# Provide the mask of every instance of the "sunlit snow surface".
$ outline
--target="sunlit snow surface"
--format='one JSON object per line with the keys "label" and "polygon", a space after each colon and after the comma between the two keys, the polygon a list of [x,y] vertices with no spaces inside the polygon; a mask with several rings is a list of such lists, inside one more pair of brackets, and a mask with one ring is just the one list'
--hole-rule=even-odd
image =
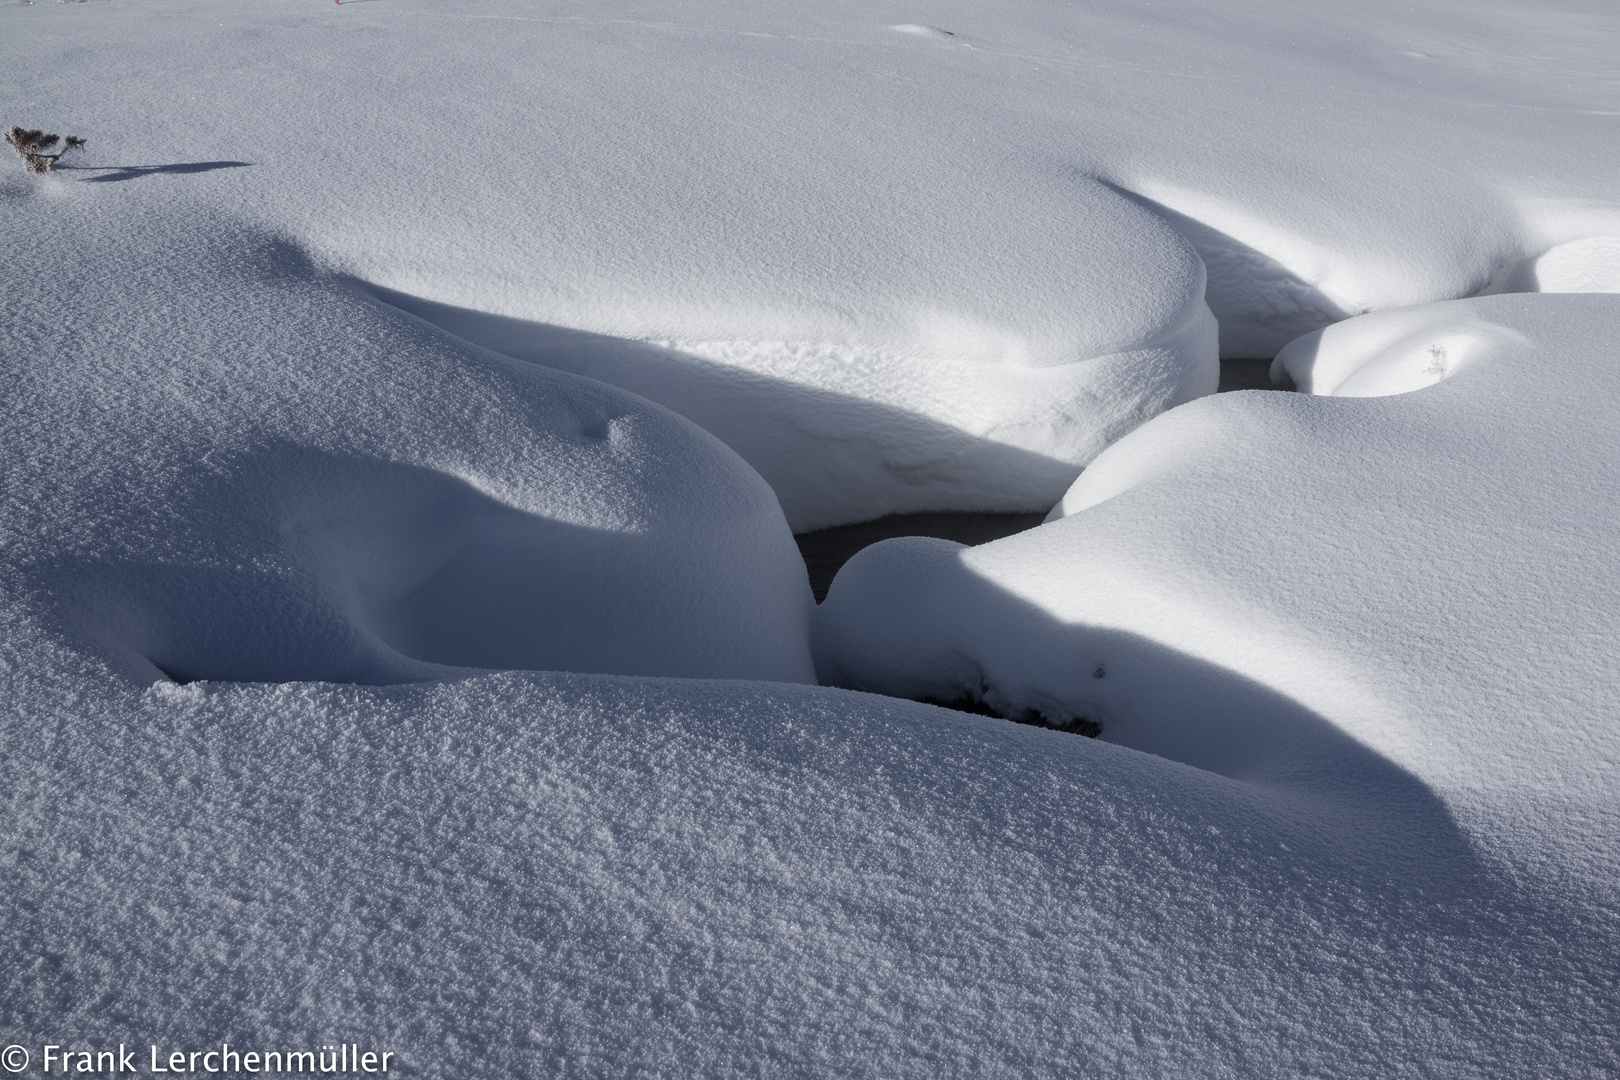
{"label": "sunlit snow surface", "polygon": [[[0,869],[0,1043],[116,1047],[307,1049],[359,1041],[417,1076],[822,1075],[1600,1076],[1620,1072],[1619,748],[1619,299],[1620,279],[1620,21],[1610,5],[1404,4],[771,4],[114,0],[0,7],[0,120],[89,137],[90,153],[40,179],[0,169]],[[915,509],[1047,510],[1051,524],[969,551],[936,541],[888,541],[855,558],[816,611],[790,531]],[[1101,720],[1100,741],[808,682],[812,680]],[[1268,357],[1308,394],[1208,394],[1216,355]]]}

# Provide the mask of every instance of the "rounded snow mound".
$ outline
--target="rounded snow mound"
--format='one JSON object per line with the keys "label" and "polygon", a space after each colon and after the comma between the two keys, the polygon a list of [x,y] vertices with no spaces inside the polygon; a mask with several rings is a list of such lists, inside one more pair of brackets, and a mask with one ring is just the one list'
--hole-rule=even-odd
{"label": "rounded snow mound", "polygon": [[1540,255],[1512,263],[1498,272],[1486,288],[1485,293],[1539,292],[1556,293],[1620,292],[1620,236],[1601,235],[1581,238],[1554,245]]}
{"label": "rounded snow mound", "polygon": [[1438,317],[1434,309],[1424,306],[1374,313],[1325,328],[1295,340],[1278,353],[1271,367],[1274,380],[1285,372],[1300,391],[1321,396],[1376,397],[1407,393],[1430,386],[1450,377],[1501,343],[1518,337],[1509,329],[1483,322],[1470,308],[1454,306]]}
{"label": "rounded snow mound", "polygon": [[1607,294],[1489,296],[1364,315],[1289,346],[1279,363],[1318,395],[1245,392],[1196,401],[1151,420],[1104,452],[1077,481],[1047,525],[973,549],[932,541],[886,541],[866,548],[840,571],[816,617],[816,662],[825,682],[921,698],[978,697],[1008,716],[1030,708],[1056,722],[1079,716],[1102,725],[1102,738],[1226,775],[1366,801],[1390,765],[1420,782],[1504,858],[1593,867],[1587,883],[1606,890],[1615,846],[1598,821],[1609,821],[1620,669],[1612,645],[1620,631],[1620,583],[1613,572],[1615,507],[1620,506],[1620,445],[1613,407],[1620,390],[1613,354],[1620,299]]}
{"label": "rounded snow mound", "polygon": [[[679,335],[656,331],[653,323],[622,324],[611,333],[587,332],[546,320],[494,314],[480,300],[454,305],[389,287],[381,274],[367,286],[376,297],[465,340],[507,356],[619,386],[688,418],[730,446],[769,482],[795,532],[907,512],[943,509],[1026,511],[1049,507],[1103,448],[1163,410],[1215,391],[1218,379],[1216,322],[1204,300],[1205,271],[1193,249],[1158,217],[1103,184],[1079,177],[1063,185],[1063,214],[1045,219],[1045,234],[1007,256],[1025,272],[1007,289],[929,279],[918,292],[893,289],[906,275],[869,271],[883,282],[835,304],[804,303],[802,287],[784,278],[781,294],[744,321],[721,313],[727,289],[662,314]],[[955,246],[969,223],[931,213],[906,236],[915,243],[931,234],[942,249],[920,263],[956,267]],[[881,248],[854,241],[823,259],[830,265],[859,256],[891,258],[901,243]],[[1072,265],[1074,250],[1097,256],[1104,247],[1115,253],[1108,271],[1088,277],[1087,264]],[[657,299],[639,296],[632,307],[643,320]],[[782,254],[781,265],[794,266],[804,253]],[[1012,190],[1016,185],[985,181],[985,187]]]}
{"label": "rounded snow mound", "polygon": [[469,347],[324,275],[289,244],[150,208],[146,233],[106,238],[80,209],[34,201],[27,208],[40,236],[82,256],[71,268],[7,269],[17,289],[12,341],[36,360],[6,390],[0,441],[30,449],[7,469],[6,538],[17,585],[63,631],[92,640],[118,669],[138,678],[301,680],[383,683],[432,677],[462,668],[505,668],[814,681],[808,650],[809,584],[784,518],[768,485],[728,448],[684,419],[620,390]]}

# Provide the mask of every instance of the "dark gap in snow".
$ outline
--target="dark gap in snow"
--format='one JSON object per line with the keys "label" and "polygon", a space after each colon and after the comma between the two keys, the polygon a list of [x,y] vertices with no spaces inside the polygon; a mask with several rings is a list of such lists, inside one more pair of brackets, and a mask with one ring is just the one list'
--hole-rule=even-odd
{"label": "dark gap in snow", "polygon": [[1102,729],[1098,722],[1081,717],[1062,723],[1052,723],[1036,709],[1025,709],[1015,714],[1005,715],[995,710],[980,699],[964,695],[950,700],[929,697],[921,698],[923,702],[958,711],[1008,720],[1016,723],[1039,727],[1066,733],[1078,734],[1090,738],[1098,738]]}
{"label": "dark gap in snow", "polygon": [[1272,383],[1269,372],[1272,360],[1268,358],[1221,359],[1218,392],[1226,392],[1251,389],[1291,391],[1295,388],[1290,381],[1280,385]]}
{"label": "dark gap in snow", "polygon": [[[905,536],[928,536],[975,546],[1034,528],[1043,522],[1045,513],[928,512],[885,516],[876,520],[801,533],[795,536],[806,565],[816,602],[822,603],[838,570],[857,552],[878,541]],[[924,702],[955,710],[1096,738],[1101,733],[1100,723],[1083,717],[1055,724],[1037,710],[1027,709],[1006,717],[976,697],[965,695],[954,699],[924,698]],[[1293,390],[1292,385],[1275,385],[1270,381],[1270,358],[1222,359],[1218,392],[1245,390]]]}
{"label": "dark gap in snow", "polygon": [[[1044,512],[1018,513],[932,512],[891,515],[876,520],[801,533],[795,537],[808,571],[816,603],[823,601],[838,570],[858,551],[882,540],[906,536],[928,536],[975,546],[1036,527],[1044,521]],[[1293,390],[1291,385],[1279,386],[1270,382],[1270,358],[1222,359],[1218,392],[1252,389]]]}
{"label": "dark gap in snow", "polygon": [[150,661],[156,669],[172,682],[181,685],[186,685],[199,680],[159,664],[154,661]]}
{"label": "dark gap in snow", "polygon": [[817,603],[823,600],[837,571],[856,553],[871,544],[887,539],[906,536],[928,536],[971,545],[977,545],[1030,529],[1040,524],[1045,516],[1045,512],[1019,513],[932,512],[892,515],[866,522],[806,532],[795,537],[805,562]]}

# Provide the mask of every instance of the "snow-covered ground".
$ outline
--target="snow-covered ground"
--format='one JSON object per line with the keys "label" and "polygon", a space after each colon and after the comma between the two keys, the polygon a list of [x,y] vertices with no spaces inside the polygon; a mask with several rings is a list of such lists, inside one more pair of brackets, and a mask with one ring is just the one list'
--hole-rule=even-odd
{"label": "snow-covered ground", "polygon": [[[29,1049],[141,1047],[296,1051],[360,1042],[411,1075],[1611,1075],[1620,1069],[1620,262],[1620,12],[1603,3],[947,3],[543,3],[536,0],[100,0],[0,7],[0,122],[88,137],[89,148],[40,178],[0,163],[0,868],[0,1041]],[[790,532],[916,510],[1047,510],[1048,525],[977,548],[906,538],[863,551],[816,608]],[[1211,394],[1218,357],[1269,357],[1304,393]],[[860,691],[1101,722],[1097,741]]]}

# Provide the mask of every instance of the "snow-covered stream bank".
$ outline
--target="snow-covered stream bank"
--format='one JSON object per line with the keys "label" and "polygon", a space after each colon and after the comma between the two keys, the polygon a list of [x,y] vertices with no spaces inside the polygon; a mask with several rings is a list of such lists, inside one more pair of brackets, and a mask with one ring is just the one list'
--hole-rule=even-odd
{"label": "snow-covered stream bank", "polygon": [[[40,1070],[45,1047],[299,1052],[358,1043],[409,1076],[1604,1076],[1620,1071],[1620,541],[1620,138],[1620,20],[1611,5],[1155,3],[542,3],[537,0],[110,0],[0,7],[0,119],[90,138],[87,153],[43,178],[0,168],[0,713],[0,1038]],[[817,608],[793,533],[908,512],[1047,514],[1051,522],[969,548],[917,537],[865,547]],[[1302,393],[1214,393],[1218,357],[1271,356]],[[1103,722],[1091,740],[862,690]]]}

